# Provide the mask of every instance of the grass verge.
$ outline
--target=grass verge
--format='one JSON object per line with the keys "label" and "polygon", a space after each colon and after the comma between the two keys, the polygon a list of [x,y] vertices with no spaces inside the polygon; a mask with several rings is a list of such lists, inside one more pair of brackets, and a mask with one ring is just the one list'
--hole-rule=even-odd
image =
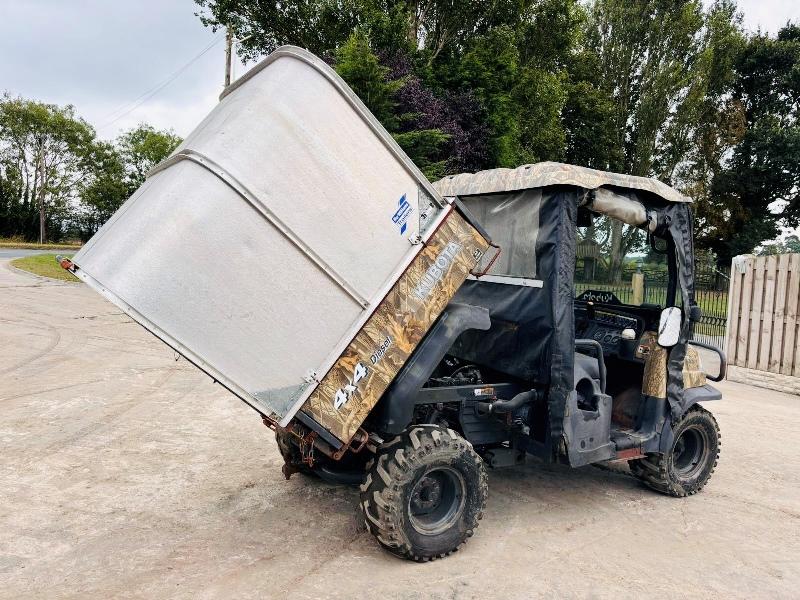
{"label": "grass verge", "polygon": [[77,243],[59,243],[61,244],[47,243],[43,244],[26,242],[11,238],[0,238],[0,248],[5,248],[40,249],[51,249],[55,251],[63,249],[66,250],[77,250],[81,248],[81,244]]}
{"label": "grass verge", "polygon": [[80,280],[71,273],[62,268],[55,258],[56,254],[39,254],[12,260],[11,265],[17,268],[42,276],[65,281],[79,282]]}

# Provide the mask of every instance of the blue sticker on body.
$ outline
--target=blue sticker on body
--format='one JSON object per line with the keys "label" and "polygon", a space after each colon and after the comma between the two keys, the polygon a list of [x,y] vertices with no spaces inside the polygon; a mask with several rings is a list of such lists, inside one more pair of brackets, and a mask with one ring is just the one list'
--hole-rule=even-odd
{"label": "blue sticker on body", "polygon": [[407,224],[408,218],[413,211],[413,208],[407,200],[405,194],[403,194],[398,203],[398,207],[392,218],[392,220],[399,228],[401,235],[405,233],[408,223]]}

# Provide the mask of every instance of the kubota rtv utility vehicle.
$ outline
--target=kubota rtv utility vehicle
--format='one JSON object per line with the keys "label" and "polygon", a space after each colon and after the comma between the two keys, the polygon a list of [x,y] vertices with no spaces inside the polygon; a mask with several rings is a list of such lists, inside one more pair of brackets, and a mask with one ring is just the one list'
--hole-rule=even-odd
{"label": "kubota rtv utility vehicle", "polygon": [[[426,560],[450,554],[474,532],[487,501],[487,467],[515,466],[528,456],[575,466],[624,460],[647,486],[671,496],[686,496],[702,489],[715,467],[719,449],[718,424],[700,402],[719,399],[721,394],[707,383],[691,338],[700,313],[694,298],[691,200],[658,181],[551,163],[448,177],[431,186],[364,106],[328,66],[300,48],[281,48],[226,90],[219,105],[80,252],[62,264],[256,410],[276,435],[287,477],[300,470],[337,482],[359,484],[365,524],[385,548],[407,559]],[[666,260],[667,282],[660,303],[623,303],[604,287],[575,292],[576,264],[593,257],[577,248],[605,218],[640,232]]]}

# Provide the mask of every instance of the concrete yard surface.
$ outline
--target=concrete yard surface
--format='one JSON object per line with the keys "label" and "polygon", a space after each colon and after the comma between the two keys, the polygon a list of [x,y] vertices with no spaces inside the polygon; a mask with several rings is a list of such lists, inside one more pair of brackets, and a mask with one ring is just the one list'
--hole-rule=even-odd
{"label": "concrete yard surface", "polygon": [[796,598],[800,593],[800,459],[797,429],[800,397],[733,383],[720,384],[725,400],[707,404],[719,421],[724,442],[717,470],[704,492],[684,500],[657,495],[626,475],[590,467],[574,469],[531,461],[522,468],[490,472],[490,496],[485,516],[474,537],[454,556],[427,564],[406,563],[382,551],[360,522],[356,490],[296,475],[286,482],[274,438],[255,412],[202,374],[84,285],[56,282],[21,273],[0,261],[0,598],[529,598],[618,598],[637,597]]}

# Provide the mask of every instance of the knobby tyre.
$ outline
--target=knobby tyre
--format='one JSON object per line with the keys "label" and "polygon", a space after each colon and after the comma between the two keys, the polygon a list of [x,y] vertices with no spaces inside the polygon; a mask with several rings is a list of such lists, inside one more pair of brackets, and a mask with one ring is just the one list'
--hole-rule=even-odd
{"label": "knobby tyre", "polygon": [[451,429],[436,425],[416,425],[383,444],[367,467],[367,475],[360,489],[360,504],[367,527],[383,547],[400,557],[421,562],[443,557],[457,550],[474,532],[482,515],[488,495],[488,479],[483,461],[468,442]]}
{"label": "knobby tyre", "polygon": [[692,495],[702,490],[709,480],[717,465],[721,443],[719,427],[713,415],[698,404],[689,409],[677,424],[673,426],[674,439],[670,450],[663,454],[651,454],[644,458],[630,461],[629,465],[632,473],[649,487],[661,493],[676,497],[683,497]]}

